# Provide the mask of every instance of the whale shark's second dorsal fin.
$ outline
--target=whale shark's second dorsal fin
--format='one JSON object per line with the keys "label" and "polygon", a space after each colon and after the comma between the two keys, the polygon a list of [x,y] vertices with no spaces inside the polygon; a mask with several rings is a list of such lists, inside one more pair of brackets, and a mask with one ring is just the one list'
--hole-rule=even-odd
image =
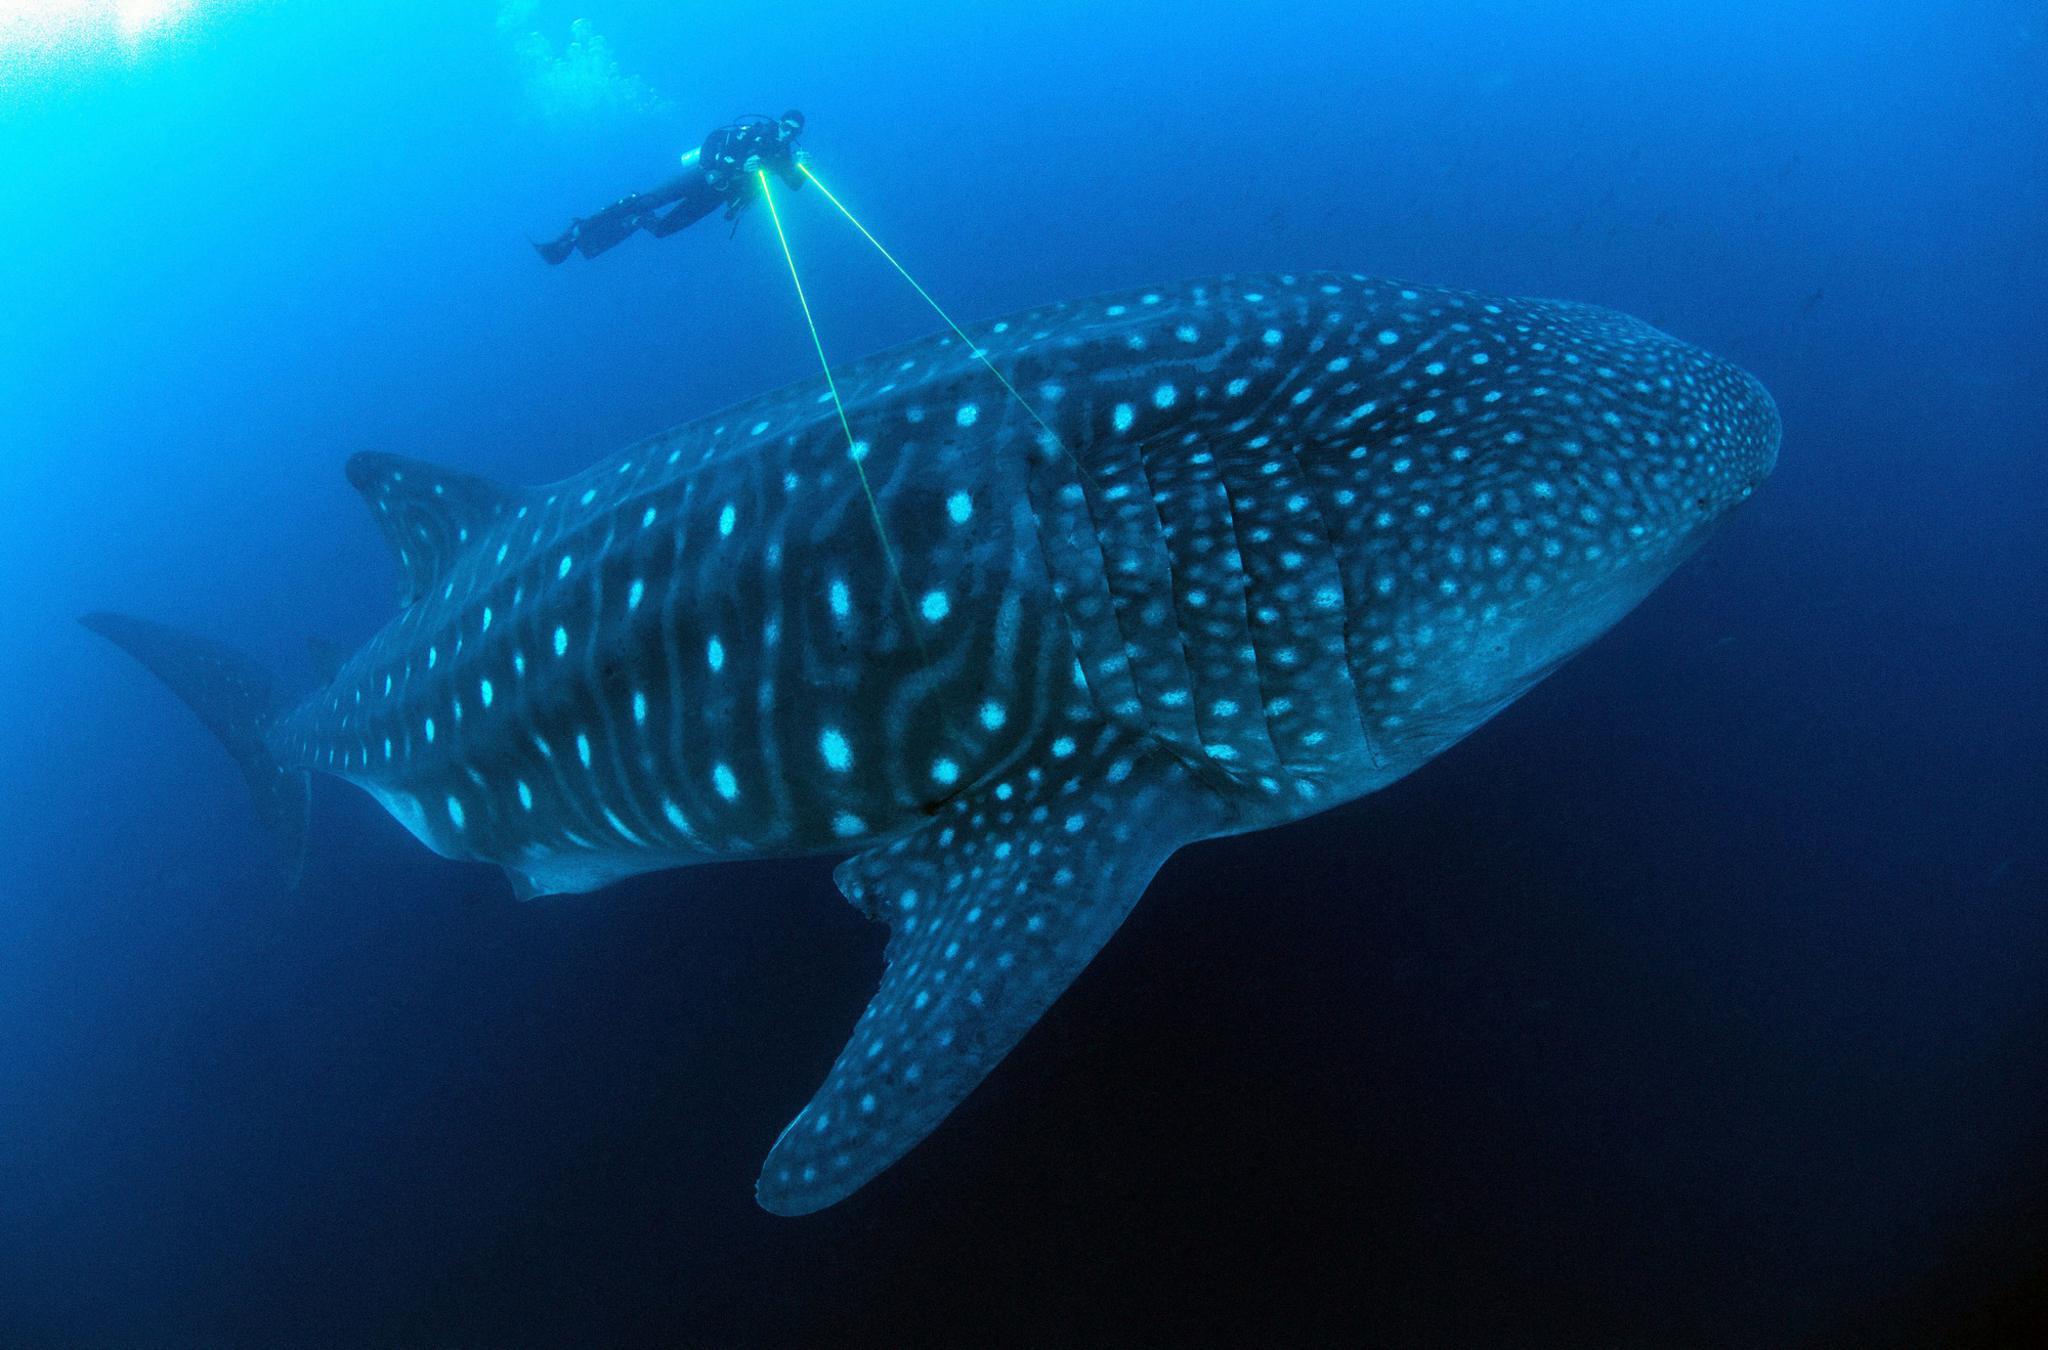
{"label": "whale shark's second dorsal fin", "polygon": [[402,575],[401,602],[408,605],[429,591],[448,571],[454,558],[501,517],[524,502],[523,491],[489,479],[390,454],[367,452],[352,456],[345,467],[349,480],[367,500],[399,563]]}

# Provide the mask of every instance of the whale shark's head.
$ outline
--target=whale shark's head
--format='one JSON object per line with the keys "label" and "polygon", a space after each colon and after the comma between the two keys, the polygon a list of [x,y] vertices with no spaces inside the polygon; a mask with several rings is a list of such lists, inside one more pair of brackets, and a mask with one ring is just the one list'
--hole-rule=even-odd
{"label": "whale shark's head", "polygon": [[[1637,436],[1619,436],[1603,456],[1603,469],[1618,472],[1645,513],[1669,524],[1669,539],[1680,548],[1676,562],[1760,486],[1776,466],[1782,433],[1776,404],[1760,382],[1736,366],[1669,337],[1635,320],[1626,320],[1645,334],[1648,361],[1666,366],[1653,387],[1674,394],[1676,406],[1666,411],[1653,404],[1619,410],[1624,419],[1632,412],[1642,421]],[[1639,377],[1628,381],[1630,393],[1647,381]]]}
{"label": "whale shark's head", "polygon": [[1344,410],[1321,453],[1353,483],[1350,531],[1374,560],[1369,593],[1354,600],[1352,620],[1373,653],[1362,695],[1383,710],[1378,747],[1396,773],[1421,762],[1470,730],[1612,625],[1687,558],[1729,511],[1750,496],[1775,465],[1781,432],[1769,393],[1745,372],[1625,315],[1581,304],[1500,300],[1404,290],[1410,300],[1383,328],[1366,330],[1339,362],[1347,376],[1365,368],[1365,400]]}

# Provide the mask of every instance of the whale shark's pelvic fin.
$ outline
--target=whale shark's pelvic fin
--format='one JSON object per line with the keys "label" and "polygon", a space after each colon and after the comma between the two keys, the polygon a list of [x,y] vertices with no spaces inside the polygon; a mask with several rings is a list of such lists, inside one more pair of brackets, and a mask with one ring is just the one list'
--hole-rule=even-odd
{"label": "whale shark's pelvic fin", "polygon": [[309,774],[280,764],[265,744],[264,733],[277,712],[277,696],[271,674],[254,660],[225,645],[146,620],[118,613],[96,612],[83,616],[79,622],[129,653],[178,695],[223,744],[246,776],[260,819],[282,849],[287,886],[296,886],[302,871],[310,806]]}
{"label": "whale shark's pelvic fin", "polygon": [[528,492],[492,480],[392,454],[365,452],[352,455],[345,468],[349,480],[366,499],[401,568],[400,603],[409,605],[443,581],[455,558],[505,514],[526,503]]}
{"label": "whale shark's pelvic fin", "polygon": [[1222,802],[1175,758],[1115,729],[1103,727],[1082,743],[1062,737],[1039,767],[1020,770],[950,802],[927,825],[843,862],[835,876],[848,899],[892,927],[882,983],[822,1087],[783,1133],[764,1165],[756,1196],[765,1209],[784,1215],[809,1213],[839,1201],[893,1162],[935,1128],[1027,1031],[1114,932],[1160,865],[1182,844],[1216,833],[1226,819]]}

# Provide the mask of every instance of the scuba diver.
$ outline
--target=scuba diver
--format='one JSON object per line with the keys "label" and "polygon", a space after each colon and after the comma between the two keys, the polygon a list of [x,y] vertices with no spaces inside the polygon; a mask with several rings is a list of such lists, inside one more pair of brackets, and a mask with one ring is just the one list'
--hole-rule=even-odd
{"label": "scuba diver", "polygon": [[776,173],[793,189],[800,189],[803,181],[797,167],[803,157],[796,140],[806,126],[802,112],[792,109],[775,119],[749,114],[711,132],[700,146],[683,154],[681,174],[647,191],[627,195],[592,216],[577,219],[555,240],[534,244],[535,251],[549,264],[560,264],[574,251],[592,259],[642,229],[658,238],[674,234],[725,206],[725,218],[734,221],[752,200],[755,173],[763,169]]}

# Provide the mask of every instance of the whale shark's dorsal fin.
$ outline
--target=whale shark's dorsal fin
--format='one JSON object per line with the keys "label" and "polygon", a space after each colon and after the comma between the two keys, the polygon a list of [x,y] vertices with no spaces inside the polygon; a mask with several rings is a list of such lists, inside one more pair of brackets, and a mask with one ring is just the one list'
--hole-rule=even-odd
{"label": "whale shark's dorsal fin", "polygon": [[756,1198],[769,1211],[787,1215],[813,1212],[846,1197],[928,1135],[1024,1035],[1119,926],[1160,865],[1180,846],[1227,828],[1224,803],[1176,758],[1116,728],[1102,727],[1087,740],[1062,736],[1042,767],[1030,767],[956,798],[919,829],[846,860],[834,876],[849,900],[892,927],[882,983],[824,1084],[783,1133],[763,1167]]}
{"label": "whale shark's dorsal fin", "polygon": [[486,478],[395,455],[367,452],[351,456],[345,469],[350,482],[363,494],[392,548],[402,570],[401,601],[408,605],[430,590],[448,571],[454,558],[502,516],[524,502],[523,491]]}

